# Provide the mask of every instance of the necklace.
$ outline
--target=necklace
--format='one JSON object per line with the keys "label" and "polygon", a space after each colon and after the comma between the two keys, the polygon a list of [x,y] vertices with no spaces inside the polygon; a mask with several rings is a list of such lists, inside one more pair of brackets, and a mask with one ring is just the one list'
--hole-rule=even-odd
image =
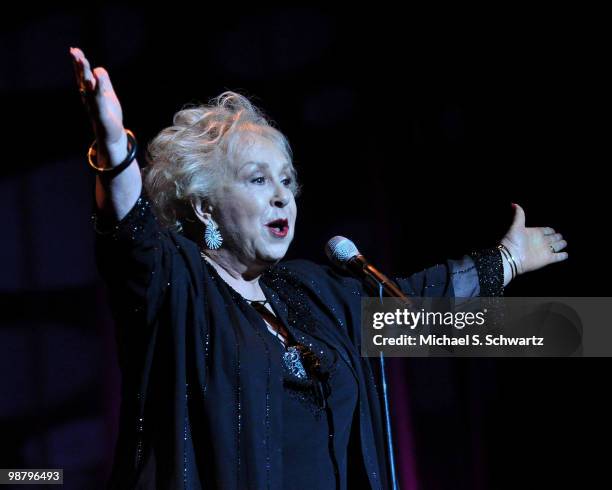
{"label": "necklace", "polygon": [[286,348],[289,337],[289,335],[279,319],[267,308],[263,304],[268,301],[260,302],[254,301],[250,303],[250,304],[261,316],[268,325],[271,326],[271,330],[268,328],[282,344]]}

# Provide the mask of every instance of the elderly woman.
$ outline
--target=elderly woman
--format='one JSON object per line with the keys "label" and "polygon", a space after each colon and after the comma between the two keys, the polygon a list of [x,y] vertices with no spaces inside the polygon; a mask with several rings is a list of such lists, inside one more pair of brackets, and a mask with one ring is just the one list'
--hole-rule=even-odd
{"label": "elderly woman", "polygon": [[[87,157],[97,172],[94,217],[97,262],[108,287],[115,320],[123,383],[120,424],[110,488],[158,488],[305,489],[390,488],[388,464],[376,375],[367,358],[360,357],[360,300],[369,294],[359,281],[329,267],[302,260],[281,262],[294,236],[299,188],[288,142],[244,96],[226,91],[209,104],[185,108],[174,115],[173,125],[161,131],[148,146],[148,165],[142,174],[135,158],[136,140],[123,126],[121,108],[106,70],[100,67],[92,70],[81,49],[71,48],[77,81],[97,138]],[[429,296],[499,296],[512,277],[567,258],[563,237],[550,228],[525,228],[523,210],[516,205],[514,222],[499,246],[440,264],[396,282],[406,294]]]}

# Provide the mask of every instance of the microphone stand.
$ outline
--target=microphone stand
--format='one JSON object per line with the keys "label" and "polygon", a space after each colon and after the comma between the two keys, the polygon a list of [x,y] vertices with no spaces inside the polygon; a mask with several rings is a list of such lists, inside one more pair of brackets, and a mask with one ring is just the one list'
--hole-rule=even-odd
{"label": "microphone stand", "polygon": [[[346,267],[359,277],[365,277],[366,283],[375,290],[378,289],[378,294],[382,303],[384,295],[397,298],[409,306],[414,306],[413,302],[405,295],[397,285],[374,267],[360,254],[346,262]],[[392,486],[393,490],[400,490],[396,474],[392,432],[385,367],[383,351],[379,351],[379,362],[380,366],[384,405],[387,446],[389,454],[389,460]]]}
{"label": "microphone stand", "polygon": [[[393,490],[400,490],[395,469],[395,463],[393,443],[389,404],[386,377],[384,356],[382,351],[379,351],[379,361],[381,373],[381,380],[383,392],[386,431],[387,435],[387,444],[389,453],[391,478]],[[379,297],[382,303],[384,287],[382,283],[379,283]]]}

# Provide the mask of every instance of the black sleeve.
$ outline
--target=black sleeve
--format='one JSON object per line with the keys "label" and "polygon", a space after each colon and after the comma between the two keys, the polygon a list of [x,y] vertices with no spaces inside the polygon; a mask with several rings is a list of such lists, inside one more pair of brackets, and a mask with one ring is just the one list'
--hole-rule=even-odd
{"label": "black sleeve", "polygon": [[98,270],[108,286],[109,296],[114,313],[124,320],[147,324],[152,321],[162,302],[170,276],[171,257],[175,248],[167,230],[163,230],[152,209],[151,204],[144,189],[132,208],[123,219],[117,222],[100,213],[94,201],[92,219],[95,232],[95,253]]}
{"label": "black sleeve", "polygon": [[448,259],[443,263],[430,267],[406,277],[396,277],[395,279],[403,292],[410,296],[439,297],[503,296],[503,265],[500,252],[495,248],[471,252],[458,260]]}

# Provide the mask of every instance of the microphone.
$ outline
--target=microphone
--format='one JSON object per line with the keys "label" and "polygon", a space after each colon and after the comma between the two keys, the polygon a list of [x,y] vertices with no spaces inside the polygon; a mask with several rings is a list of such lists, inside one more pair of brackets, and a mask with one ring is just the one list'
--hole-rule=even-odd
{"label": "microphone", "polygon": [[405,303],[412,304],[412,303],[396,284],[371,264],[367,260],[364,256],[360,254],[354,243],[350,240],[341,236],[335,236],[329,240],[325,246],[325,252],[330,261],[334,264],[348,271],[354,276],[365,281],[370,286],[377,290],[381,287],[387,296],[399,298]]}

